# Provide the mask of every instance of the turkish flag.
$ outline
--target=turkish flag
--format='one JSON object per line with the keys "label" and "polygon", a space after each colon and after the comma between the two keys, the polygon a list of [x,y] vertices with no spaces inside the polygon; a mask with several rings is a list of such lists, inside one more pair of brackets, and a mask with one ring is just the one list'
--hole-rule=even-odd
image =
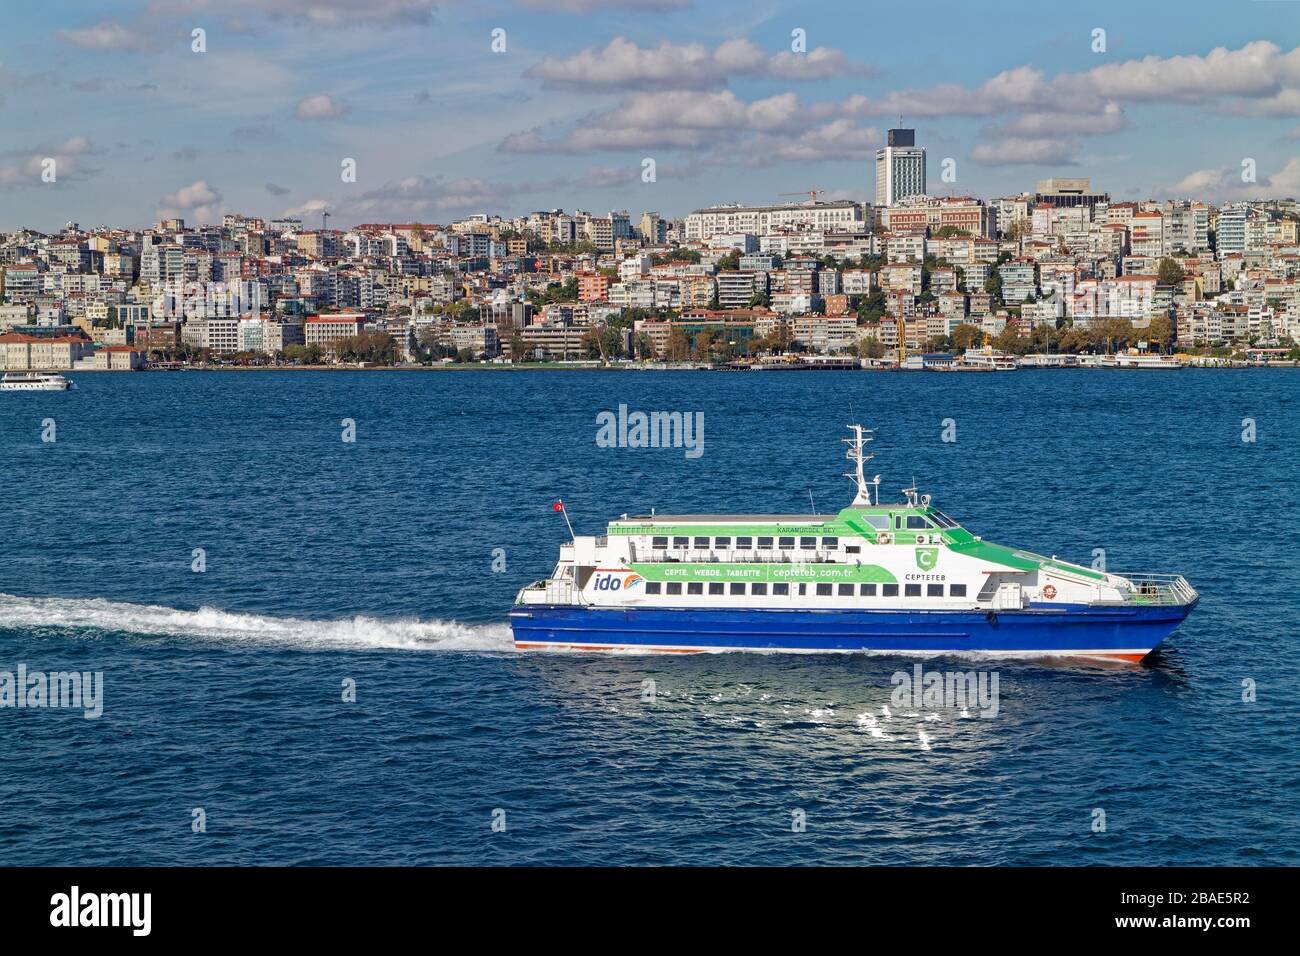
{"label": "turkish flag", "polygon": [[557,500],[553,505],[553,511],[562,512],[564,508],[562,501]]}

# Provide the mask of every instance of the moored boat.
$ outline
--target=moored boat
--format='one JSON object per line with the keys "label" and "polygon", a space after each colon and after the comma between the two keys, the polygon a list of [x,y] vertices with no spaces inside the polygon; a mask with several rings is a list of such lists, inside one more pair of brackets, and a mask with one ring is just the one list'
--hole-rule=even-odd
{"label": "moored boat", "polygon": [[7,372],[0,381],[0,390],[13,391],[47,391],[66,390],[72,387],[72,382],[61,374],[54,372]]}

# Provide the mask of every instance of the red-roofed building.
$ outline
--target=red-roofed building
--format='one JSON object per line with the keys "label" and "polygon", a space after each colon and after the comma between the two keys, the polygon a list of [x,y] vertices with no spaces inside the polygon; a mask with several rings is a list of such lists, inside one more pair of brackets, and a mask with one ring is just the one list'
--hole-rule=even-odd
{"label": "red-roofed building", "polygon": [[77,361],[91,354],[93,347],[92,340],[83,334],[57,337],[34,336],[16,332],[10,332],[0,335],[0,369],[11,371],[60,370],[71,369]]}

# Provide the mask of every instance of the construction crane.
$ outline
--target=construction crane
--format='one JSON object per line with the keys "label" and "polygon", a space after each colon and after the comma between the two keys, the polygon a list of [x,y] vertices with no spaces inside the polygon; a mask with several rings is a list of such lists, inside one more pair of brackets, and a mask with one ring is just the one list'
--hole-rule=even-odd
{"label": "construction crane", "polygon": [[826,191],[822,189],[815,188],[807,190],[794,192],[779,193],[780,196],[808,196],[810,202],[816,202],[819,196]]}

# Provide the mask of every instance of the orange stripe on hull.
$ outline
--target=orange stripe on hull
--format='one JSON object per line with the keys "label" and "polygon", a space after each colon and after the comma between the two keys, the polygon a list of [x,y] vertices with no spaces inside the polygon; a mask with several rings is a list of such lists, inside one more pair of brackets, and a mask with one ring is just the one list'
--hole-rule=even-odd
{"label": "orange stripe on hull", "polygon": [[[615,651],[632,650],[659,653],[691,654],[706,653],[709,649],[695,648],[677,648],[630,645],[603,645],[580,643],[538,642],[517,642],[513,643],[516,650],[539,650],[543,649],[585,651]],[[1100,661],[1112,660],[1127,663],[1140,663],[1150,653],[1079,653],[1072,655],[1068,652],[1024,652],[1023,659],[1033,659],[1037,657]],[[743,650],[746,648],[718,648],[722,650]],[[780,653],[781,649],[762,648],[752,650],[774,650]],[[959,652],[947,652],[937,651],[936,655]],[[883,650],[877,653],[887,654],[891,652]],[[854,653],[851,651],[844,651],[840,653]]]}
{"label": "orange stripe on hull", "polygon": [[1144,654],[1103,654],[1089,655],[1090,657],[1101,658],[1124,661],[1134,663],[1139,663],[1148,655]]}

